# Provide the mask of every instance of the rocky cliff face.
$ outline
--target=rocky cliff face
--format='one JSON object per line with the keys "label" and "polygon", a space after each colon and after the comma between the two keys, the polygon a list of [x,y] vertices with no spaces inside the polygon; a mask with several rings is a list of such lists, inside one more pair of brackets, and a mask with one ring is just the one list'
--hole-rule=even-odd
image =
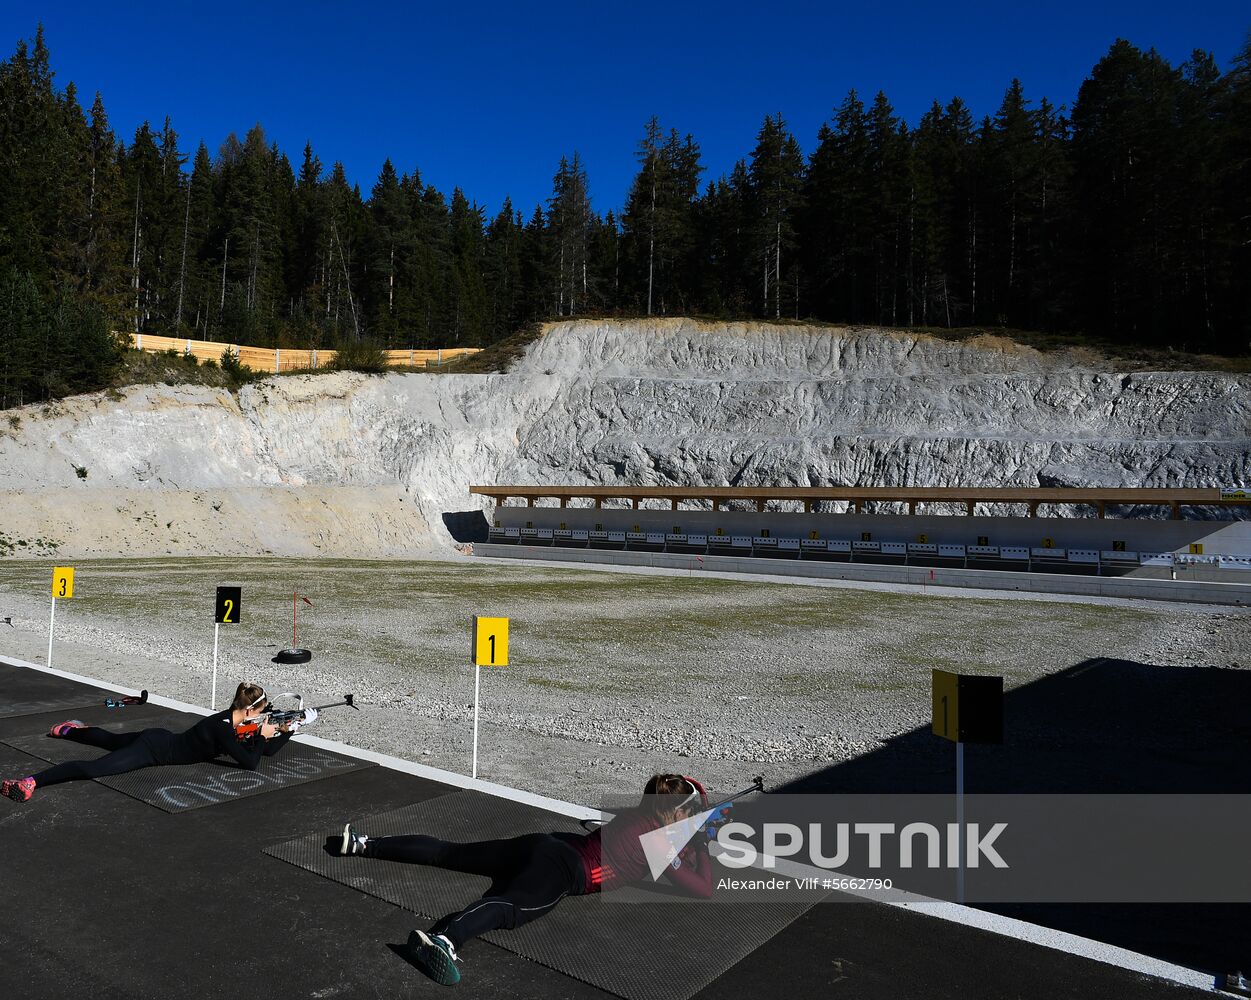
{"label": "rocky cliff face", "polygon": [[59,541],[62,554],[314,554],[352,556],[417,556],[449,545],[440,513],[477,506],[466,491],[471,483],[603,483],[719,485],[1226,485],[1251,480],[1251,378],[1213,373],[1112,373],[1065,363],[1002,340],[955,343],[879,330],[661,321],[555,323],[508,375],[330,375],[274,379],[246,387],[237,395],[199,387],[144,386],[119,394],[85,396],[0,416],[0,543]]}

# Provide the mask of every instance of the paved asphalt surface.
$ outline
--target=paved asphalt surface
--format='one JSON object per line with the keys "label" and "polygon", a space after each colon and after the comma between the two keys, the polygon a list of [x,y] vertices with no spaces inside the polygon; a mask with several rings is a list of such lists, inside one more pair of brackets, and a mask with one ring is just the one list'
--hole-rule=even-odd
{"label": "paved asphalt surface", "polygon": [[[0,920],[6,998],[286,997],[432,997],[446,993],[407,962],[401,946],[422,917],[265,856],[262,848],[309,832],[336,832],[347,818],[366,816],[455,791],[450,787],[380,766],[180,814],[167,814],[95,782],[76,782],[41,791],[25,805],[0,799],[0,855],[4,860],[4,905]],[[1045,948],[875,903],[817,906],[698,994],[699,999],[792,997],[905,998],[1046,998],[1088,997],[1183,998],[1204,993]],[[612,995],[479,941],[466,948],[461,997],[588,998]],[[38,732],[69,716],[96,723],[118,718],[103,707],[101,690],[30,672],[31,691],[81,697],[81,708],[0,718],[0,738]],[[137,725],[190,726],[194,717],[147,705],[131,716]],[[5,777],[28,774],[45,765],[0,743],[0,769]],[[4,678],[21,689],[24,670]]]}

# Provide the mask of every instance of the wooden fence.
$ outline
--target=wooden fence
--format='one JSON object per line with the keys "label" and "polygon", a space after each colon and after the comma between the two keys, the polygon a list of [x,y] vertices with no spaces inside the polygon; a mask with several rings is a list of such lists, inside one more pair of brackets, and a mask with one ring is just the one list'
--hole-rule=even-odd
{"label": "wooden fence", "polygon": [[[201,361],[219,361],[224,351],[229,349],[242,365],[259,372],[275,372],[324,368],[330,367],[338,352],[331,350],[270,349],[218,342],[166,337],[147,334],[129,334],[131,346],[146,352],[163,353],[172,350],[180,354],[191,355]],[[399,368],[421,368],[440,367],[462,357],[477,353],[480,348],[451,348],[424,350],[391,350],[383,352],[387,357],[389,366]]]}

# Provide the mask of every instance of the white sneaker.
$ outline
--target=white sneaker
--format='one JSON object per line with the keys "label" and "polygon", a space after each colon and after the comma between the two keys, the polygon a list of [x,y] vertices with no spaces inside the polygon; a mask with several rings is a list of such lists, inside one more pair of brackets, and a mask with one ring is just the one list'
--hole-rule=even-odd
{"label": "white sneaker", "polygon": [[340,855],[363,855],[368,838],[366,835],[354,833],[350,822],[343,828],[342,841],[340,851]]}
{"label": "white sneaker", "polygon": [[455,964],[460,960],[451,941],[443,934],[432,936],[421,930],[415,930],[411,932],[408,944],[418,965],[432,979],[442,985],[453,986],[460,981],[461,975]]}

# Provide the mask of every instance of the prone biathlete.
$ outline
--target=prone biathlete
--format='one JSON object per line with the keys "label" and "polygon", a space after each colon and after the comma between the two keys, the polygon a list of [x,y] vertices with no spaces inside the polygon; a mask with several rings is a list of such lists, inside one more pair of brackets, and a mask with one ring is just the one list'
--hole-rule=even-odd
{"label": "prone biathlete", "polygon": [[[70,720],[54,725],[49,732],[51,736],[107,750],[105,755],[94,760],[73,761],[57,765],[25,778],[5,780],[0,787],[4,795],[21,802],[29,800],[36,789],[69,781],[90,779],[129,772],[153,766],[207,762],[224,753],[245,769],[255,770],[263,757],[272,756],[281,750],[297,727],[279,727],[266,723],[260,724],[255,734],[241,741],[235,727],[256,719],[268,708],[268,699],[262,687],[245,681],[239,685],[229,709],[203,718],[188,730],[177,734],[162,728],[151,728],[136,732],[120,733]],[[306,710],[306,722],[314,721],[316,710]]]}
{"label": "prone biathlete", "polygon": [[[640,836],[694,815],[708,806],[706,793],[698,781],[681,775],[656,775],[648,780],[640,806],[620,812],[611,822],[610,858],[604,857],[600,828],[585,834],[560,832],[470,843],[454,843],[423,835],[370,837],[345,826],[342,834],[326,838],[327,852],[426,865],[488,877],[493,882],[483,896],[460,911],[444,916],[426,931],[414,930],[409,942],[418,966],[433,980],[448,987],[460,981],[459,951],[468,941],[494,929],[519,927],[551,912],[564,897],[607,891],[651,878]],[[707,897],[713,892],[713,872],[707,838],[693,837],[665,873],[686,894]]]}

